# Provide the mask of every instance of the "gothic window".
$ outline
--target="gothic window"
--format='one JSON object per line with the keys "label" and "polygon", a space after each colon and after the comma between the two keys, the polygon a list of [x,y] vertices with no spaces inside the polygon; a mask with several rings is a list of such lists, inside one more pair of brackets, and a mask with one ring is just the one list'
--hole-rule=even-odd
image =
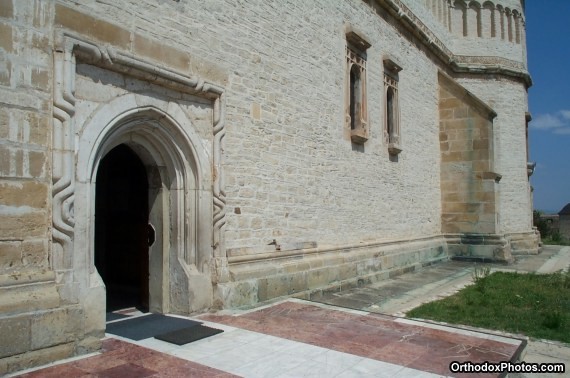
{"label": "gothic window", "polygon": [[346,106],[346,126],[350,131],[351,140],[353,143],[362,144],[368,140],[369,134],[366,87],[366,49],[371,45],[354,31],[350,31],[347,35],[347,51],[346,49],[347,74],[346,83],[347,81]]}
{"label": "gothic window", "polygon": [[398,74],[402,68],[390,59],[384,59],[384,84],[385,94],[384,98],[385,103],[384,110],[384,138],[388,146],[389,153],[392,155],[396,155],[402,152],[400,134],[400,116],[399,109],[398,86],[399,77]]}

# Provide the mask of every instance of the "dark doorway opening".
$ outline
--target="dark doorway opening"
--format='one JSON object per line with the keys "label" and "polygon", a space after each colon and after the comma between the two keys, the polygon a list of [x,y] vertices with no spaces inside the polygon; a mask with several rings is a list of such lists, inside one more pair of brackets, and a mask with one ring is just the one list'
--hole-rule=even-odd
{"label": "dark doorway opening", "polygon": [[95,265],[105,284],[107,293],[107,312],[133,307],[147,312],[149,305],[149,248],[148,244],[149,198],[149,188],[146,170],[141,160],[128,146],[121,144],[113,149],[101,160],[96,177],[95,230]]}

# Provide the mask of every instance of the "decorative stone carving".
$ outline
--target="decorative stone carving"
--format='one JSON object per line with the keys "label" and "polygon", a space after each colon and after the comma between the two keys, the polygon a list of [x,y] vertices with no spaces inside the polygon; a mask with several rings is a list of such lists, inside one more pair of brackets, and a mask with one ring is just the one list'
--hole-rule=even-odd
{"label": "decorative stone carving", "polygon": [[191,94],[199,94],[214,101],[213,148],[213,202],[214,254],[219,257],[225,257],[222,229],[225,223],[225,193],[223,187],[222,153],[222,142],[225,135],[225,117],[224,88],[205,81],[198,77],[191,77],[156,65],[108,46],[103,46],[66,33],[60,33],[57,37],[58,41],[54,59],[54,112],[53,155],[54,167],[53,178],[54,184],[53,199],[53,240],[59,247],[54,253],[54,268],[59,269],[71,268],[71,250],[74,237],[74,224],[73,212],[75,187],[74,166],[74,156],[75,152],[73,116],[75,111],[74,87],[76,59],[111,70],[128,73],[139,78]]}

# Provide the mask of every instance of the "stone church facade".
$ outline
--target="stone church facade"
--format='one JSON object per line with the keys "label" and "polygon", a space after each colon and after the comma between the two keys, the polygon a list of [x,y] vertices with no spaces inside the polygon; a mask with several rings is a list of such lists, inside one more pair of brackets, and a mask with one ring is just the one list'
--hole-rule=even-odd
{"label": "stone church facade", "polygon": [[105,330],[105,311],[128,302],[156,312],[186,314],[214,309],[250,306],[274,298],[294,295],[307,298],[325,291],[371,282],[456,256],[508,261],[516,254],[538,253],[538,237],[532,226],[531,196],[527,170],[527,90],[531,83],[526,64],[524,4],[517,0],[482,1],[416,0],[209,1],[155,0],[110,2],[58,0],[0,0],[0,332],[0,374],[98,349]]}

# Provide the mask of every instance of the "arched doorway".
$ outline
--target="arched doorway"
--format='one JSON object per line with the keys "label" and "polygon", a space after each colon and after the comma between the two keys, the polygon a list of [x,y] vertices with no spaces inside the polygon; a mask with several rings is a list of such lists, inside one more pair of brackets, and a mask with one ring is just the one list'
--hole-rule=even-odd
{"label": "arched doorway", "polygon": [[[150,312],[186,314],[211,307],[213,299],[211,271],[211,258],[213,254],[213,209],[211,157],[184,111],[174,103],[162,103],[159,99],[130,94],[118,98],[97,110],[85,125],[78,139],[80,144],[77,152],[75,210],[76,228],[84,231],[76,234],[75,243],[85,254],[78,253],[90,267],[88,282],[90,295],[88,299],[89,313],[104,314],[107,293],[112,294],[107,273],[102,271],[109,268],[109,262],[100,262],[103,256],[109,261],[109,253],[101,253],[100,248],[102,244],[99,221],[103,218],[98,191],[105,183],[101,176],[107,164],[113,165],[112,153],[116,148],[127,149],[128,153],[137,163],[127,165],[131,171],[136,164],[145,175],[148,194],[140,196],[148,201],[139,206],[149,206],[144,212],[147,216],[144,233],[148,251],[148,279],[142,289],[148,291],[148,306]],[[154,226],[155,242],[148,246],[148,223]],[[136,294],[129,297],[137,302],[133,305],[142,306]],[[130,287],[136,289],[135,280],[130,280]],[[133,265],[139,260],[131,261]]]}
{"label": "arched doorway", "polygon": [[107,153],[100,162],[96,178],[95,223],[95,265],[106,286],[107,312],[123,308],[136,307],[145,311],[149,309],[149,186],[146,168],[133,150],[124,144],[120,144]]}

